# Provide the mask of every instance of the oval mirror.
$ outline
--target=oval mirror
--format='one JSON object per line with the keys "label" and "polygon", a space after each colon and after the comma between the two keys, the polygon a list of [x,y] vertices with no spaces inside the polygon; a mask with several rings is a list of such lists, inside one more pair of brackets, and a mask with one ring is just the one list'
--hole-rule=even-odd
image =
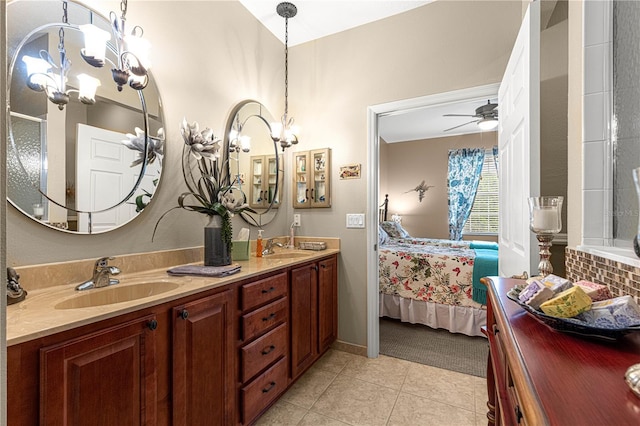
{"label": "oval mirror", "polygon": [[[145,89],[138,91],[125,85],[120,92],[112,78],[109,60],[117,62],[113,45],[107,44],[107,63],[99,69],[90,65],[79,55],[85,41],[78,25],[91,23],[112,34],[109,20],[82,5],[70,2],[33,1],[15,1],[7,5],[8,54],[11,59],[8,78],[9,138],[7,145],[7,198],[19,211],[42,224],[64,231],[82,233],[105,232],[123,225],[136,217],[153,196],[161,173],[163,138],[162,104],[152,74]],[[70,65],[66,81],[70,101],[61,109],[47,98],[45,92],[30,89],[25,57],[39,58],[45,50],[57,67],[61,62],[59,48],[62,40]],[[83,73],[99,80],[94,103],[80,102],[78,91],[78,77]],[[157,149],[151,151],[156,155],[143,155],[146,142]],[[128,147],[122,142],[136,139],[138,149]],[[63,3],[67,8],[67,23],[63,24]]]}
{"label": "oval mirror", "polygon": [[241,217],[248,223],[255,226],[261,227],[272,221],[278,212],[282,195],[282,184],[284,172],[282,155],[278,153],[277,146],[271,137],[270,123],[274,121],[270,112],[259,101],[247,100],[238,104],[233,110],[226,125],[225,140],[225,149],[228,153],[229,175],[231,184],[244,192],[249,206],[257,213],[242,212]]}

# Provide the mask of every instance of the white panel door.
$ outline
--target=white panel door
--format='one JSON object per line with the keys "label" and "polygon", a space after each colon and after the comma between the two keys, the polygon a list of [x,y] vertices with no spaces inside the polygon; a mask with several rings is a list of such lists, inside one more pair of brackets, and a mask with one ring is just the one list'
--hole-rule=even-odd
{"label": "white panel door", "polygon": [[499,183],[500,187],[499,206],[500,210],[499,229],[499,275],[504,276],[518,275],[525,271],[532,275],[537,274],[537,242],[529,227],[527,197],[538,196],[540,191],[540,157],[539,152],[540,140],[540,99],[539,76],[540,62],[539,58],[540,34],[540,1],[529,3],[529,8],[526,13],[499,89],[498,100],[500,119],[498,134],[499,152]]}
{"label": "white panel door", "polygon": [[[135,159],[135,153],[121,143],[126,138],[124,134],[82,124],[77,127],[76,198],[76,209],[83,211],[97,211],[109,208],[122,200],[129,192],[137,179],[140,166],[130,167],[131,162]],[[107,210],[103,212],[93,213],[91,219],[91,232],[99,232],[111,229],[129,221],[135,214],[135,206],[125,203],[116,208]],[[89,218],[87,214],[78,214],[78,230],[82,232],[89,232]]]}

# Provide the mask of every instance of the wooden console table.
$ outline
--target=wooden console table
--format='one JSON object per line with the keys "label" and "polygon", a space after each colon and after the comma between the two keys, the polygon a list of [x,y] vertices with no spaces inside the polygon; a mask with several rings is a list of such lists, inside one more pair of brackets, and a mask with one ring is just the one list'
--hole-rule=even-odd
{"label": "wooden console table", "polygon": [[523,284],[521,280],[489,277],[482,279],[489,289],[489,300],[487,312],[487,327],[483,330],[489,339],[490,349],[487,372],[489,424],[506,425],[522,424],[527,425],[640,425],[640,398],[636,397],[624,381],[624,374],[629,366],[640,362],[640,333],[633,333],[615,342],[601,341],[563,333],[555,331],[526,313],[520,306],[507,298],[506,294],[515,284]]}

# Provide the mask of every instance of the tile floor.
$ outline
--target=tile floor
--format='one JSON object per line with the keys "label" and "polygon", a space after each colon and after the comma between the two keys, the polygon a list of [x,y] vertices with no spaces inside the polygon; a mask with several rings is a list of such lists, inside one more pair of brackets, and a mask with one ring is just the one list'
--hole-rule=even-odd
{"label": "tile floor", "polygon": [[286,392],[275,405],[258,420],[257,425],[263,426],[268,425],[353,425],[360,426],[393,425],[404,426],[415,425],[426,426],[430,425],[473,426],[486,425],[486,379],[385,356],[373,359],[331,349]]}

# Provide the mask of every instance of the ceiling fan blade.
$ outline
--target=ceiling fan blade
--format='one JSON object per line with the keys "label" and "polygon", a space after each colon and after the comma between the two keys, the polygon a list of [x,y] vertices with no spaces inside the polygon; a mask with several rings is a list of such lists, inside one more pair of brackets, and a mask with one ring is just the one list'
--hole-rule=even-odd
{"label": "ceiling fan blade", "polygon": [[442,116],[447,117],[475,117],[475,115],[463,114],[445,114]]}
{"label": "ceiling fan blade", "polygon": [[442,131],[445,132],[456,129],[463,126],[473,123],[476,123],[480,120],[473,120],[468,122],[449,128]]}

